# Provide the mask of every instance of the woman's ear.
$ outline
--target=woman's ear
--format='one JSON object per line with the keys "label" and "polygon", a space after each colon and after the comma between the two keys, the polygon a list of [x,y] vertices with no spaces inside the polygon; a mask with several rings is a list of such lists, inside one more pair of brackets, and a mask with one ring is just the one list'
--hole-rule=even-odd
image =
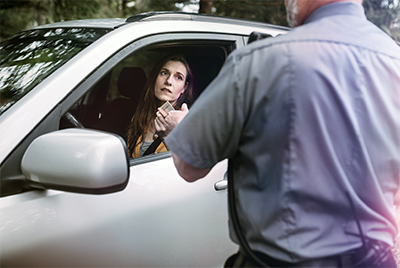
{"label": "woman's ear", "polygon": [[183,94],[187,88],[189,83],[187,82],[183,89],[182,90],[180,94]]}

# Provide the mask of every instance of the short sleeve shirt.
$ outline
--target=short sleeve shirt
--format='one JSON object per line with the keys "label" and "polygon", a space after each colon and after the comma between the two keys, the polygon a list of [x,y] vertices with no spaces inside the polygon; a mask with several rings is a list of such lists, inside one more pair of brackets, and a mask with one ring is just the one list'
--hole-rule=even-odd
{"label": "short sleeve shirt", "polygon": [[[166,140],[167,147],[188,163],[199,168],[209,168],[225,158],[232,159],[234,170],[236,205],[241,224],[251,248],[283,261],[293,262],[339,254],[361,246],[360,234],[348,196],[352,199],[364,233],[367,237],[380,240],[392,245],[397,232],[393,201],[400,184],[400,47],[389,37],[366,19],[361,5],[348,2],[340,2],[323,6],[310,15],[306,23],[284,35],[255,42],[231,54],[217,77],[200,96],[185,119],[173,131]],[[237,242],[234,232],[230,225],[230,237]]]}

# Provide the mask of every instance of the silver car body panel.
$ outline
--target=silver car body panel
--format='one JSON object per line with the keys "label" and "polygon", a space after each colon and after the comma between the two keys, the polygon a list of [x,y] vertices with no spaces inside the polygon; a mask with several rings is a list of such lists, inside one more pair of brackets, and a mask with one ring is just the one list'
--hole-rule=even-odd
{"label": "silver car body panel", "polygon": [[[105,195],[83,195],[50,190],[28,192],[3,198],[0,207],[1,264],[5,267],[28,267],[32,266],[43,267],[59,267],[60,265],[70,267],[121,267],[145,267],[222,267],[224,260],[237,250],[237,245],[231,242],[228,235],[227,220],[226,191],[215,192],[213,186],[217,177],[222,179],[226,168],[226,161],[219,163],[208,176],[195,183],[187,183],[176,173],[171,157],[166,159],[131,167],[131,180],[123,192]],[[210,245],[210,236],[215,238]]]}

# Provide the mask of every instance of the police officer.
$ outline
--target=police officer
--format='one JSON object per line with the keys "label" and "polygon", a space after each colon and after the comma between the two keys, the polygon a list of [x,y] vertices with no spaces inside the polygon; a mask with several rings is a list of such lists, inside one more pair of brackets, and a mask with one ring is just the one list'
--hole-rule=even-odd
{"label": "police officer", "polygon": [[400,48],[392,39],[366,19],[361,0],[285,0],[289,20],[293,30],[284,35],[255,42],[230,54],[217,77],[200,96],[185,119],[173,130],[166,140],[179,174],[190,183],[206,176],[216,163],[226,158],[230,159],[234,185],[235,207],[243,236],[255,258],[244,249],[230,218],[230,236],[233,241],[241,244],[233,267],[250,267],[264,265],[286,267],[396,267],[390,251],[397,233],[394,200],[400,181]]}

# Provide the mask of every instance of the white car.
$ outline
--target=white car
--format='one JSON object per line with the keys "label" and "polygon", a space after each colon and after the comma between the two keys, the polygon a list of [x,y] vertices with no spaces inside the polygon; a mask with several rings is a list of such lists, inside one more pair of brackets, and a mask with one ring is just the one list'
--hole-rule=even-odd
{"label": "white car", "polygon": [[193,70],[195,81],[194,88],[197,97],[218,73],[228,54],[235,49],[245,46],[252,31],[262,36],[285,34],[288,28],[254,22],[196,14],[169,12],[151,12],[124,19],[105,19],[62,22],[38,27],[24,31],[0,43],[0,182],[0,266],[5,267],[60,267],[221,267],[227,257],[239,249],[229,238],[227,223],[227,198],[225,177],[226,161],[219,163],[207,177],[195,183],[186,183],[177,173],[169,152],[132,159],[128,157],[124,135],[146,77],[155,62],[164,55],[178,52],[186,56]]}

